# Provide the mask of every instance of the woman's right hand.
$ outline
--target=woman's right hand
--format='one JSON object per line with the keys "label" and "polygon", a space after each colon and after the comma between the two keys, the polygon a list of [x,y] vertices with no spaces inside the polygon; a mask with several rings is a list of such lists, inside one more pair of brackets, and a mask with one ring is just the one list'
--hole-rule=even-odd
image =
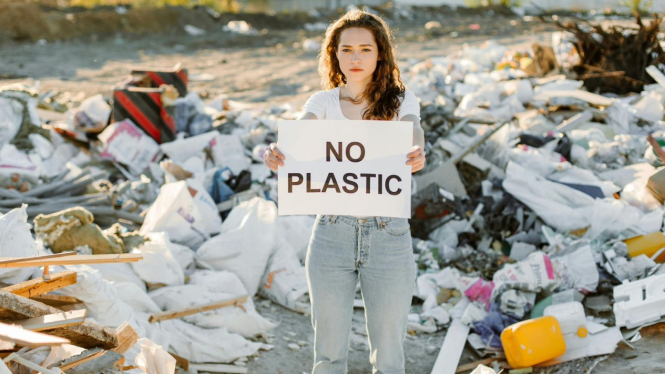
{"label": "woman's right hand", "polygon": [[284,166],[285,157],[283,153],[279,149],[277,146],[277,143],[271,143],[265,150],[263,157],[264,163],[268,168],[276,172],[278,171],[278,166]]}

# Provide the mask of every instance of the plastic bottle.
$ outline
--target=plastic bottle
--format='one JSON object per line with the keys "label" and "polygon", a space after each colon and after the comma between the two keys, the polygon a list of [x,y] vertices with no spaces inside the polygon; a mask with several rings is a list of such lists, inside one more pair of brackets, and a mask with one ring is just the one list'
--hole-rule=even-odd
{"label": "plastic bottle", "polygon": [[[644,254],[648,257],[652,257],[656,252],[665,247],[665,237],[664,233],[660,231],[657,231],[652,233],[624,240],[624,241],[628,247],[628,253],[633,258],[638,256]],[[661,263],[665,262],[665,250],[654,261]]]}
{"label": "plastic bottle", "polygon": [[567,351],[586,347],[588,342],[588,331],[586,327],[586,318],[583,306],[580,302],[574,301],[566,303],[551,305],[545,308],[544,315],[555,317],[559,323],[566,345]]}

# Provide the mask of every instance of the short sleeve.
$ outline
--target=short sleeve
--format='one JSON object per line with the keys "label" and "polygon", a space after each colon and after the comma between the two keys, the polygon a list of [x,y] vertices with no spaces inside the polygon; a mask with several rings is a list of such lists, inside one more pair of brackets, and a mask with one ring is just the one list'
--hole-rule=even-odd
{"label": "short sleeve", "polygon": [[311,96],[304,105],[303,110],[303,114],[308,112],[314,114],[320,120],[325,118],[325,102],[324,91],[319,91]]}
{"label": "short sleeve", "polygon": [[405,90],[404,97],[399,110],[398,120],[401,120],[404,116],[409,115],[414,115],[420,118],[420,104],[415,94],[410,90]]}

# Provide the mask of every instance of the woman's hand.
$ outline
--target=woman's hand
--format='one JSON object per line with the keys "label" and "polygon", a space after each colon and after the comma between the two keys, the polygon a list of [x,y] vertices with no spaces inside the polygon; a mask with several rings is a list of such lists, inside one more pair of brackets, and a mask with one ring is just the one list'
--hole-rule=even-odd
{"label": "woman's hand", "polygon": [[425,165],[426,157],[425,159],[426,154],[420,147],[419,145],[414,145],[411,152],[406,155],[408,160],[406,163],[407,165],[411,165],[412,169],[412,173],[416,172],[423,169]]}
{"label": "woman's hand", "polygon": [[284,166],[285,157],[283,153],[279,150],[276,143],[271,143],[265,150],[263,157],[264,163],[268,168],[276,172],[278,171],[278,166]]}

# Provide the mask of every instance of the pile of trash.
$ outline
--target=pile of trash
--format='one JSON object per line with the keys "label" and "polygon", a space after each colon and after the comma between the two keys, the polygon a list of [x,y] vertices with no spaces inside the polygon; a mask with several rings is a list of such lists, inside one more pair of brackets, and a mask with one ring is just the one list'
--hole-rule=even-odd
{"label": "pile of trash", "polygon": [[[298,313],[310,313],[303,263],[314,218],[306,216],[277,216],[277,176],[261,163],[264,148],[277,139],[277,119],[297,119],[298,111],[288,105],[262,108],[217,97],[207,102],[187,88],[188,71],[179,66],[162,71],[136,69],[106,98],[100,95],[84,99],[17,85],[0,87],[0,223],[2,256],[14,259],[0,262],[0,281],[10,286],[0,290],[0,322],[34,327],[25,320],[60,314],[59,321],[81,321],[73,327],[38,326],[48,336],[69,339],[48,345],[28,344],[2,332],[0,339],[21,347],[11,358],[13,372],[76,366],[96,372],[122,367],[133,373],[172,373],[176,368],[202,371],[232,363],[234,372],[241,372],[249,357],[272,347],[270,332],[277,324],[257,314],[252,297],[259,295]],[[466,46],[459,54],[410,62],[402,77],[421,100],[421,123],[427,139],[427,167],[414,176],[411,225],[418,277],[415,297],[421,300],[409,316],[410,333],[432,333],[447,327],[448,333],[435,368],[457,367],[466,342],[486,365],[523,368],[612,353],[619,341],[639,339],[639,327],[662,321],[662,283],[665,279],[663,220],[665,174],[659,154],[665,155],[665,76],[661,65],[646,70],[657,82],[630,96],[598,95],[584,89],[583,82],[566,75],[574,56],[570,34],[557,33],[552,46],[534,45],[533,51],[517,51],[489,42],[479,47]],[[38,287],[41,293],[13,292]],[[543,333],[552,335],[543,346]]]}
{"label": "pile of trash", "polygon": [[[187,370],[219,369],[232,362],[232,372],[243,372],[249,357],[272,348],[273,335],[267,333],[278,324],[257,314],[252,297],[258,294],[295,312],[309,313],[310,308],[303,262],[314,218],[276,216],[276,179],[262,162],[263,147],[276,140],[276,119],[296,117],[297,113],[288,107],[255,110],[222,97],[205,104],[197,93],[187,92],[187,71],[177,66],[169,71],[132,71],[133,76],[114,89],[112,106],[100,94],[77,102],[69,96],[14,85],[0,88],[0,106],[2,181],[1,200],[2,255],[20,269],[0,269],[0,281],[22,289],[32,284],[50,284],[72,272],[73,280],[24,295],[1,295],[0,318],[3,323],[23,325],[24,320],[75,311],[81,323],[93,325],[109,337],[108,342],[72,339],[68,330],[44,328],[39,331],[70,339],[54,348],[13,341],[20,348],[10,360],[16,373],[38,364],[43,370],[76,366],[79,374],[132,366],[134,372],[173,373],[176,363]],[[72,316],[59,315],[60,323],[71,322]],[[37,269],[48,263],[52,272]],[[160,79],[172,84],[154,85]],[[124,345],[123,351],[114,351],[116,345]]]}
{"label": "pile of trash", "polygon": [[[621,96],[590,93],[571,69],[578,61],[573,34],[554,33],[552,46],[534,45],[532,51],[515,51],[488,41],[480,47],[466,46],[459,54],[412,62],[402,78],[422,101],[421,123],[426,133],[428,166],[415,177],[418,187],[412,199],[412,230],[419,273],[416,296],[423,301],[422,307],[408,318],[412,333],[431,333],[445,327],[449,329],[435,369],[456,369],[465,343],[475,351],[475,359],[466,370],[494,362],[494,369],[478,368],[474,373],[552,365],[581,358],[612,354],[621,340],[638,341],[640,328],[663,321],[663,292],[655,285],[665,282],[663,216],[665,172],[660,154],[665,143],[665,69],[663,65],[648,66],[645,73],[658,83],[645,85],[642,92]],[[592,27],[588,39],[600,38]],[[654,62],[665,58],[660,48]]]}

